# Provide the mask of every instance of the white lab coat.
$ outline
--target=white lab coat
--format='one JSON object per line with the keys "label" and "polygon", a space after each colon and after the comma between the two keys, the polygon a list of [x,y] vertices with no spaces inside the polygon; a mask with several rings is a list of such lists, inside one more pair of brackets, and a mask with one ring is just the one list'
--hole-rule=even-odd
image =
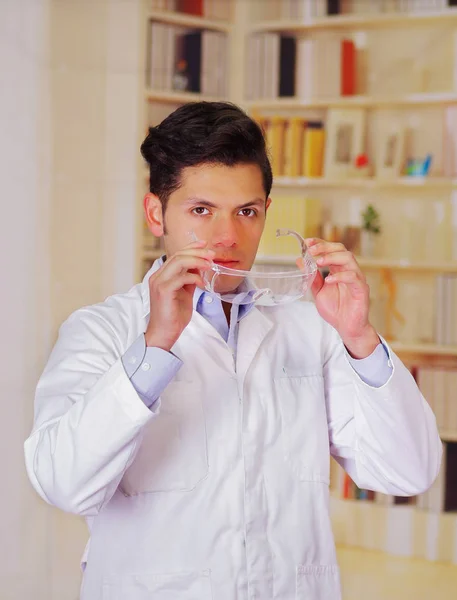
{"label": "white lab coat", "polygon": [[143,282],[125,294],[113,296],[101,304],[77,310],[61,327],[59,338],[37,387],[34,429],[25,444],[26,466],[34,487],[45,500],[61,509],[88,517],[91,538],[81,595],[82,600],[338,600],[340,596],[339,575],[329,515],[329,459],[332,452],[359,486],[397,495],[414,495],[428,489],[439,471],[442,448],[434,417],[411,376],[392,351],[393,374],[385,385],[376,389],[364,384],[349,364],[339,336],[319,316],[313,304],[301,301],[284,307],[253,309],[240,323],[236,363],[228,346],[210,324],[196,312],[172,351],[185,363],[151,412],[138,397],[122,366],[121,356],[148,325],[148,273]]}

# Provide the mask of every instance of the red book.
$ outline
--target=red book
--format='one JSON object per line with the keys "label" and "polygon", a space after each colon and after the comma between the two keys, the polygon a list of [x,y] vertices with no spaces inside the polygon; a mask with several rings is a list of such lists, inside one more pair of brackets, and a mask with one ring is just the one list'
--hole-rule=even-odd
{"label": "red book", "polygon": [[344,472],[343,487],[343,493],[342,495],[343,499],[347,499],[351,498],[351,491],[352,481],[348,474]]}
{"label": "red book", "polygon": [[178,11],[183,13],[200,16],[203,16],[204,12],[203,8],[203,4],[204,0],[178,0]]}
{"label": "red book", "polygon": [[343,39],[341,43],[341,96],[355,95],[356,91],[356,51],[354,42],[351,40]]}

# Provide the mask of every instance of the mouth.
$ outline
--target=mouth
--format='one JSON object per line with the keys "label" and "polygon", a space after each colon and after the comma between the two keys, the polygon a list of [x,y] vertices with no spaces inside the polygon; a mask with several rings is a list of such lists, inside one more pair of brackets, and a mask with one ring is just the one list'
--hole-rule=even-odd
{"label": "mouth", "polygon": [[220,259],[213,259],[213,263],[217,264],[221,266],[230,268],[235,269],[239,266],[239,261]]}

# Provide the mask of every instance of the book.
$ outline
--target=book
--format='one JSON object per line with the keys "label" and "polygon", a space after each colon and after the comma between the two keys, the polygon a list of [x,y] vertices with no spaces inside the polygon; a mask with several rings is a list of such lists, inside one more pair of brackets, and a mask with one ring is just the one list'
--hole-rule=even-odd
{"label": "book", "polygon": [[280,58],[280,35],[276,33],[268,33],[263,34],[264,54],[264,63],[263,92],[262,97],[272,99],[277,98],[279,93],[279,86],[280,68],[279,64]]}
{"label": "book", "polygon": [[164,59],[163,48],[166,41],[166,26],[156,22],[151,22],[149,34],[149,44],[150,52],[148,62],[148,71],[149,75],[148,80],[148,85],[153,89],[160,90],[164,89],[163,64]]}
{"label": "book", "polygon": [[287,177],[299,177],[302,173],[302,167],[304,144],[304,136],[306,125],[305,119],[298,117],[287,119],[285,126],[284,151],[284,162],[283,175]]}
{"label": "book", "polygon": [[336,15],[340,14],[340,0],[327,0],[327,15]]}
{"label": "book", "polygon": [[354,95],[356,92],[356,49],[353,40],[347,39],[343,39],[341,42],[341,93],[342,96]]}
{"label": "book", "polygon": [[284,157],[284,152],[285,130],[286,119],[279,116],[274,116],[266,119],[267,123],[265,123],[267,145],[270,156],[272,170],[274,175],[279,176],[283,175]]}
{"label": "book", "polygon": [[199,16],[203,16],[204,12],[204,5],[203,0],[178,0],[177,7],[178,12]]}
{"label": "book", "polygon": [[201,92],[208,96],[219,96],[219,75],[218,70],[221,63],[221,56],[219,56],[219,33],[211,30],[204,30],[202,33],[202,46],[201,69]]}
{"label": "book", "polygon": [[321,177],[323,172],[323,167],[325,143],[325,134],[323,122],[319,121],[308,121],[304,135],[303,166],[303,175],[306,177]]}
{"label": "book", "polygon": [[188,91],[200,93],[201,89],[201,70],[202,48],[202,31],[186,33],[183,37],[183,56],[187,64],[187,69],[189,80]]}
{"label": "book", "polygon": [[279,97],[291,97],[295,96],[295,80],[296,58],[296,38],[289,36],[280,36],[280,51],[279,66],[280,70],[279,79]]}

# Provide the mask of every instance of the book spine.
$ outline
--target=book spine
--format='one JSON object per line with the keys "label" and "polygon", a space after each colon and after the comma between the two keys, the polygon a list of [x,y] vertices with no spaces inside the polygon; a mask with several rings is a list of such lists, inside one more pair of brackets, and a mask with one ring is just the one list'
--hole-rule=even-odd
{"label": "book spine", "polygon": [[327,15],[336,15],[340,14],[340,0],[327,0]]}
{"label": "book spine", "polygon": [[203,16],[204,11],[203,0],[178,0],[177,9],[180,12],[187,14],[198,16]]}
{"label": "book spine", "polygon": [[302,154],[304,143],[304,132],[305,120],[301,118],[291,118],[286,122],[284,157],[284,175],[288,177],[299,177],[301,174]]}
{"label": "book spine", "polygon": [[304,138],[304,158],[303,173],[305,177],[321,177],[323,169],[323,162],[325,142],[325,132],[322,122],[308,122]]}
{"label": "book spine", "polygon": [[343,39],[341,42],[341,96],[348,96],[356,94],[356,83],[355,79],[356,69],[356,51],[354,41],[347,39]]}

